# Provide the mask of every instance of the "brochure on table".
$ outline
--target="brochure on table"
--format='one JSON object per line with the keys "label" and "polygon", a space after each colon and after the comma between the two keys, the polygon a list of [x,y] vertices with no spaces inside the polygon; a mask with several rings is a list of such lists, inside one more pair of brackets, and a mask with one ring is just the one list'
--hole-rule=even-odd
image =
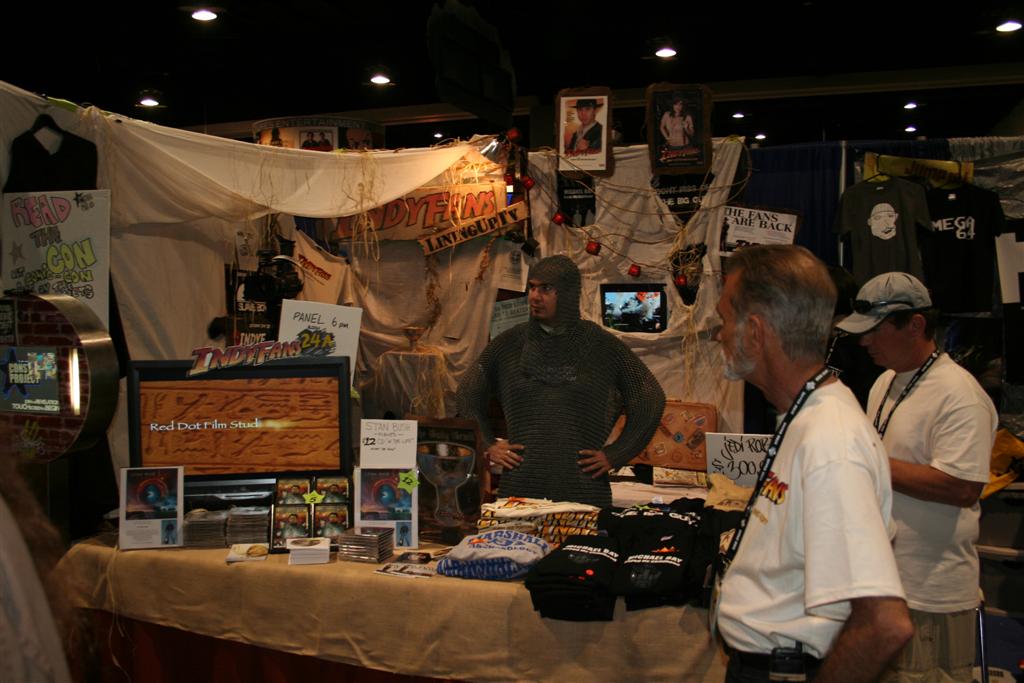
{"label": "brochure on table", "polygon": [[144,548],[177,547],[182,545],[183,503],[183,466],[171,467],[153,467],[121,468],[119,546],[122,550]]}

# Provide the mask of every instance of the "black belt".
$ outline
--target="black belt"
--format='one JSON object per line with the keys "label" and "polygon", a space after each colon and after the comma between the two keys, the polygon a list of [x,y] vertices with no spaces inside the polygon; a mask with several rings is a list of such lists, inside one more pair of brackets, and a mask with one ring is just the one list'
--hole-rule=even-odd
{"label": "black belt", "polygon": [[[770,669],[771,655],[762,653],[752,653],[736,650],[726,645],[725,650],[730,659],[734,659],[743,666],[755,669],[767,671]],[[802,657],[805,665],[808,669],[813,670],[821,665],[821,660],[809,654],[804,653]]]}

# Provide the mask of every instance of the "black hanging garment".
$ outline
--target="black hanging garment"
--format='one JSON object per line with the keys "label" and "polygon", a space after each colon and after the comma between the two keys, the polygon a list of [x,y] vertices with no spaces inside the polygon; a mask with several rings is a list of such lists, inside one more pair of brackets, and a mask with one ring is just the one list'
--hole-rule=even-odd
{"label": "black hanging garment", "polygon": [[[43,191],[66,191],[96,189],[98,156],[97,149],[94,143],[59,128],[49,115],[43,114],[38,117],[32,128],[16,137],[11,144],[11,170],[3,189],[4,193]],[[42,144],[36,134],[45,127],[61,137],[59,146],[53,154]]]}

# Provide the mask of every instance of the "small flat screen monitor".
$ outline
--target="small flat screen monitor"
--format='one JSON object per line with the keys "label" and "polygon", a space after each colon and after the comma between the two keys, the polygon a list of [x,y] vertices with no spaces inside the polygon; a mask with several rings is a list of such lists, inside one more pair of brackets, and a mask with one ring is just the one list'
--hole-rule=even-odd
{"label": "small flat screen monitor", "polygon": [[600,286],[601,293],[602,317],[604,326],[623,332],[660,333],[666,329],[668,322],[668,311],[664,284],[656,283],[604,284]]}
{"label": "small flat screen monitor", "polygon": [[289,472],[336,471],[352,473],[349,374],[347,356],[270,362],[260,366],[216,370],[189,377],[192,361],[137,361],[130,364],[128,380],[130,456],[132,466],[184,466],[186,476],[215,479],[242,478]]}

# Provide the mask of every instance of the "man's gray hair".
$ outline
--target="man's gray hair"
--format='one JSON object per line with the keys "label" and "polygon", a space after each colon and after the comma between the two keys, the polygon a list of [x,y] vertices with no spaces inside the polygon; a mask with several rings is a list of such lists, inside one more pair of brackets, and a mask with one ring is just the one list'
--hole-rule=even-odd
{"label": "man's gray hair", "polygon": [[837,296],[835,287],[824,263],[803,247],[787,245],[768,245],[743,248],[725,260],[725,274],[739,277],[731,305],[739,322],[752,313],[760,315],[780,339],[783,350],[790,360],[823,359],[832,327],[832,320]]}

